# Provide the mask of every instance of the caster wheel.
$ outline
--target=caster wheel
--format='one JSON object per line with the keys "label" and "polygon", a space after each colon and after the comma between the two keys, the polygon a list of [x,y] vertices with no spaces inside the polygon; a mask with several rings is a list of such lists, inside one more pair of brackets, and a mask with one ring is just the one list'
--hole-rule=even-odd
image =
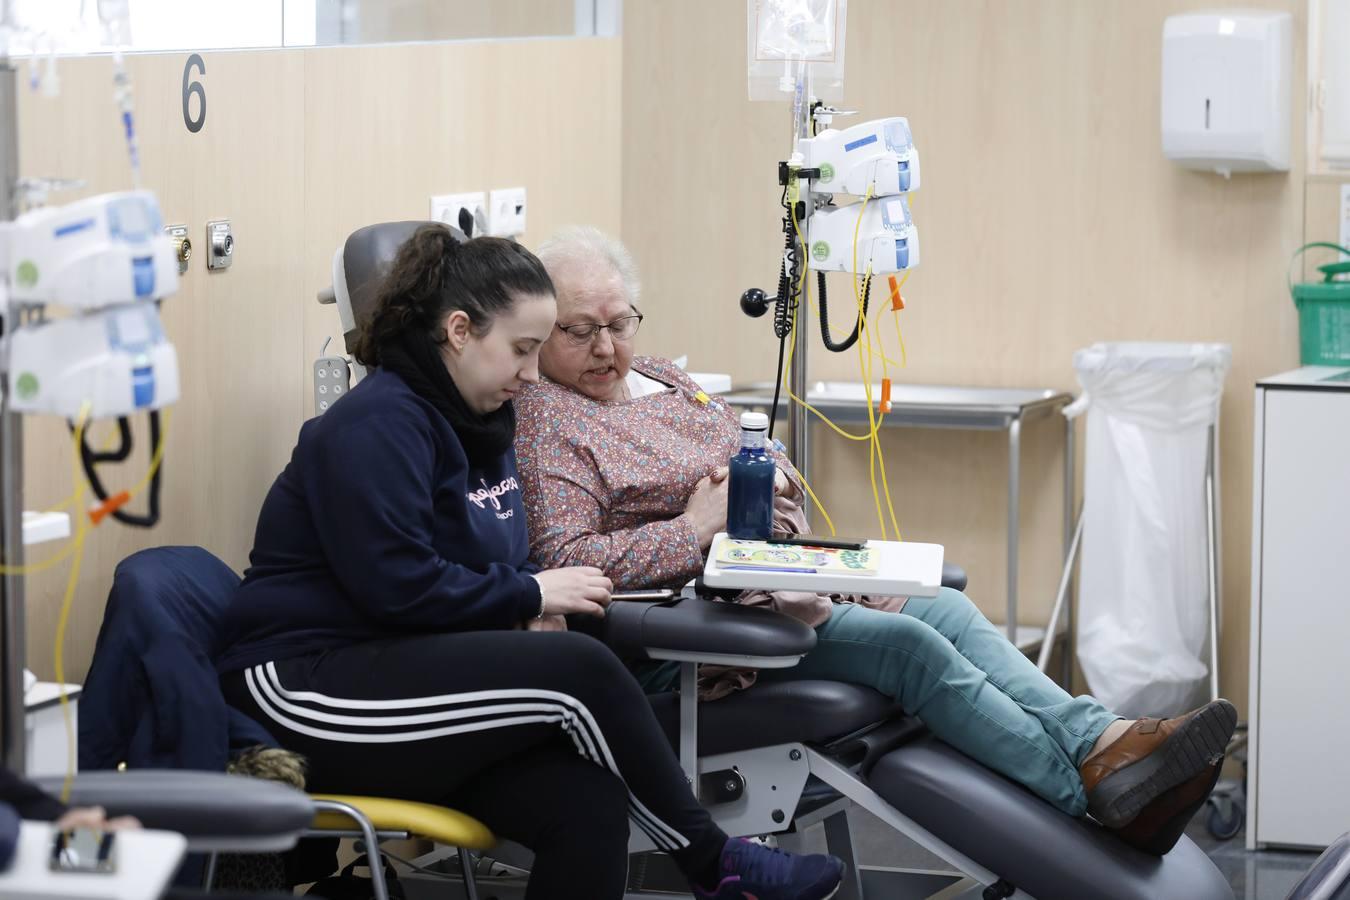
{"label": "caster wheel", "polygon": [[1242,830],[1246,817],[1245,798],[1236,793],[1232,795],[1214,795],[1209,798],[1206,804],[1208,812],[1206,823],[1207,830],[1216,840],[1230,840]]}

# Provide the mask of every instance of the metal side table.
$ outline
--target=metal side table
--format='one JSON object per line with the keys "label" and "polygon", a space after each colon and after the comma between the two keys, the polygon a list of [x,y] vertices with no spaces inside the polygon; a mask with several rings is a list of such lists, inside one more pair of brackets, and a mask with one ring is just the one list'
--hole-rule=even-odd
{"label": "metal side table", "polygon": [[[1009,640],[1029,655],[1043,647],[1047,628],[1020,624],[1018,617],[1018,603],[1021,440],[1023,424],[1059,412],[1073,400],[1071,393],[1050,389],[981,388],[923,385],[892,385],[891,409],[882,423],[887,427],[905,427],[1005,431],[1008,437],[1007,518],[1007,582],[1005,631]],[[837,423],[868,424],[868,411],[862,382],[817,382],[805,399]],[[1070,554],[1074,530],[1075,431],[1072,420],[1065,419],[1063,531],[1065,560]],[[758,383],[720,395],[731,407],[767,409],[773,404],[773,384]],[[1066,605],[1063,629],[1057,629],[1056,642],[1072,632],[1072,603]],[[1069,684],[1073,666],[1067,643],[1063,659],[1062,684]],[[784,394],[779,401],[779,414],[785,414],[788,400]],[[873,385],[873,402],[881,395],[880,385]],[[1049,653],[1041,653],[1040,666],[1047,666]]]}

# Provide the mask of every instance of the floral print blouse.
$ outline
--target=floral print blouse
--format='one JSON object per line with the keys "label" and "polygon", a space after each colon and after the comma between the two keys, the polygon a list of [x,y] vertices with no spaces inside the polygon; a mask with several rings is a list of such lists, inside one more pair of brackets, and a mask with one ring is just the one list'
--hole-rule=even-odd
{"label": "floral print blouse", "polygon": [[[516,400],[517,427],[516,450],[532,546],[531,560],[544,569],[584,565],[600,567],[619,589],[680,586],[703,570],[703,557],[692,522],[682,513],[699,480],[727,462],[739,449],[739,415],[723,401],[702,391],[692,379],[670,361],[640,356],[631,363],[634,370],[669,386],[667,390],[625,401],[600,402],[549,380],[527,387]],[[800,497],[800,483],[786,458],[774,449],[773,454]]]}

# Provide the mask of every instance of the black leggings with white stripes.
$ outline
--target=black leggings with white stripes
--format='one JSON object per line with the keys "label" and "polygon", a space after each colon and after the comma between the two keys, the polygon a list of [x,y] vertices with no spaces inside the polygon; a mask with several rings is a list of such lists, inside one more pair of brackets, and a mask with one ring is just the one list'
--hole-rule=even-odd
{"label": "black leggings with white stripes", "polygon": [[637,682],[613,653],[597,639],[572,632],[479,631],[382,640],[269,663],[226,674],[221,680],[227,703],[264,725],[280,744],[309,758],[308,788],[314,792],[376,795],[441,804],[472,814],[499,835],[529,847],[536,855],[527,898],[619,899],[624,892],[629,824],[642,830],[689,874],[709,868],[727,838],[691,794],[677,759]]}

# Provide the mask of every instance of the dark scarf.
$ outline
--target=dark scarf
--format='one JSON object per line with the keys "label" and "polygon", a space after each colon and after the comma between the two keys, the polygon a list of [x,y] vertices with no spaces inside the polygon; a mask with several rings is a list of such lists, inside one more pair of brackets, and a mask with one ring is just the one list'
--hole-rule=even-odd
{"label": "dark scarf", "polygon": [[484,416],[473,412],[462,397],[446,367],[437,345],[424,333],[408,331],[380,346],[380,366],[398,374],[417,395],[433,405],[446,419],[460,440],[470,465],[475,468],[486,466],[500,459],[512,444],[515,433],[515,419],[512,404],[508,402],[498,409]]}

